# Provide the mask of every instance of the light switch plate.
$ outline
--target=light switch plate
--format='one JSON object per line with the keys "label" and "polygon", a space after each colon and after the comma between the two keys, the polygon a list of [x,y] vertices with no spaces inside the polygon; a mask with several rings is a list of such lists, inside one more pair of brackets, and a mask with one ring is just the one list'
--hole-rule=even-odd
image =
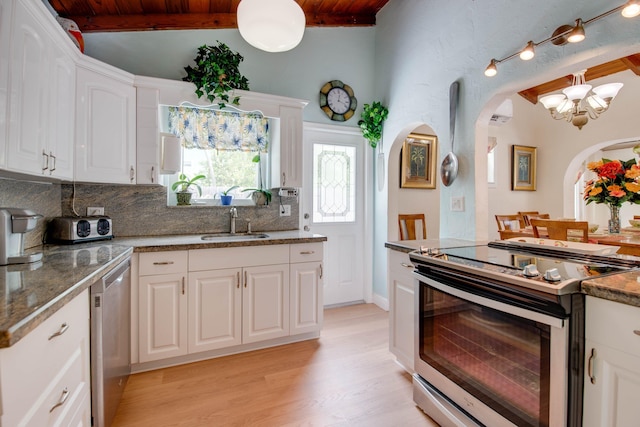
{"label": "light switch plate", "polygon": [[451,211],[462,212],[464,211],[464,198],[465,197],[462,196],[458,197],[451,197],[451,205],[450,207]]}
{"label": "light switch plate", "polygon": [[104,207],[87,207],[87,216],[99,216],[104,215]]}

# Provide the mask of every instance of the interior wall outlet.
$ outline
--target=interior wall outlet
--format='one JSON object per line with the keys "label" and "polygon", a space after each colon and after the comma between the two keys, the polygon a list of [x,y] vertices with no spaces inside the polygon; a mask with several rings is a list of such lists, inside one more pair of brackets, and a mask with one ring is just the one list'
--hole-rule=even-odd
{"label": "interior wall outlet", "polygon": [[97,216],[104,215],[104,207],[87,207],[87,216]]}
{"label": "interior wall outlet", "polygon": [[291,216],[291,205],[281,205],[280,208],[280,216]]}
{"label": "interior wall outlet", "polygon": [[451,211],[461,212],[464,211],[464,198],[465,197],[462,196],[458,197],[451,197]]}

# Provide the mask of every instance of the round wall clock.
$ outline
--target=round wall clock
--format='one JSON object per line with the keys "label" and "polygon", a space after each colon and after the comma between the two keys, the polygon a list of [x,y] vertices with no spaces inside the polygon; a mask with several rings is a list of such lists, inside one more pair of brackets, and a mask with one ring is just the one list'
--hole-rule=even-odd
{"label": "round wall clock", "polygon": [[354,95],[353,89],[339,80],[332,80],[323,85],[320,91],[319,103],[321,108],[331,120],[338,121],[345,121],[350,119],[354,114],[357,104],[357,100]]}

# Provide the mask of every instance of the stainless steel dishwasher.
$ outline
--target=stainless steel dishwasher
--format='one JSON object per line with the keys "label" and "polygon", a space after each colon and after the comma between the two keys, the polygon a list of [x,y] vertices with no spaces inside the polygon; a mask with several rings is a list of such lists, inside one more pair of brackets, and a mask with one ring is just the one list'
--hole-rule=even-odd
{"label": "stainless steel dishwasher", "polygon": [[92,426],[97,427],[106,427],[110,426],[114,418],[131,369],[130,358],[130,260],[129,257],[101,279],[91,286],[91,364],[92,398]]}

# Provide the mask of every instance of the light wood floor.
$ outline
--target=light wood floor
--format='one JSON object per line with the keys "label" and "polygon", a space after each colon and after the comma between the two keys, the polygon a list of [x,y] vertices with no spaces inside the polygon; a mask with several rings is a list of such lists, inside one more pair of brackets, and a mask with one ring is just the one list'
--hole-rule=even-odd
{"label": "light wood floor", "polygon": [[411,378],[394,360],[388,349],[388,314],[371,303],[325,310],[324,328],[319,339],[132,375],[128,381],[113,427],[146,426],[326,426],[338,427],[365,426],[371,427],[403,426],[438,426],[413,404]]}

